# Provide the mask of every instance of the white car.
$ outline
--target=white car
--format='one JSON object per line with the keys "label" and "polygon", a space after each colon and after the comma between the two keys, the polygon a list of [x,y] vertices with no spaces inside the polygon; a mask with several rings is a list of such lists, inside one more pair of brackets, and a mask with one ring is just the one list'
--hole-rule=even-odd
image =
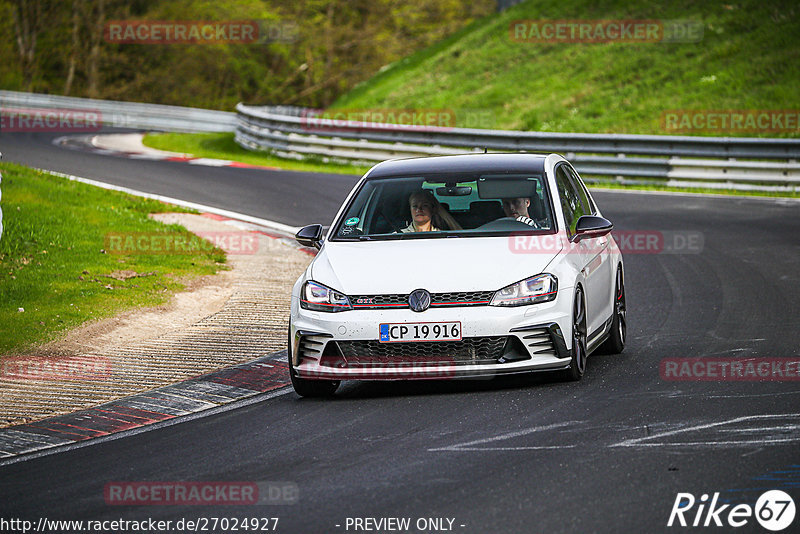
{"label": "white car", "polygon": [[385,161],[371,168],[349,194],[324,237],[322,225],[305,226],[296,235],[297,242],[320,250],[292,289],[288,349],[291,382],[300,396],[332,396],[342,380],[392,380],[479,377],[536,371],[561,371],[568,379],[579,380],[584,374],[588,354],[601,347],[612,354],[624,350],[626,319],[623,259],[611,234],[612,223],[604,219],[575,169],[560,155],[506,154],[475,154]]}

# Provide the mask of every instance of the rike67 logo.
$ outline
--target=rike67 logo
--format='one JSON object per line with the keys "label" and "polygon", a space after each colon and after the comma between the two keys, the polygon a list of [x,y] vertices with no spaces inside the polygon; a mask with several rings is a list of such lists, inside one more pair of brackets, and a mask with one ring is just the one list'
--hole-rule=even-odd
{"label": "rike67 logo", "polygon": [[678,493],[675,500],[667,523],[668,527],[676,526],[707,527],[712,526],[721,527],[725,525],[735,528],[741,527],[751,522],[753,518],[764,528],[771,531],[781,531],[792,525],[796,512],[795,504],[791,496],[781,490],[771,490],[764,493],[758,498],[754,508],[748,504],[738,504],[734,506],[727,504],[718,504],[720,493],[716,491],[709,502],[709,494],[703,494],[698,501],[692,493]]}

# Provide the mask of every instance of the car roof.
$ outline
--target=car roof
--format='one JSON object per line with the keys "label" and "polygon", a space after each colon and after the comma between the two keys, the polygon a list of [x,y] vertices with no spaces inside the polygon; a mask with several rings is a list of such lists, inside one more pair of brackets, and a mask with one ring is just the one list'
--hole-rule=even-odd
{"label": "car roof", "polygon": [[368,174],[368,178],[435,173],[460,172],[468,173],[483,172],[525,172],[544,173],[545,161],[548,155],[515,153],[511,154],[496,154],[473,154],[397,159],[383,162],[372,168]]}

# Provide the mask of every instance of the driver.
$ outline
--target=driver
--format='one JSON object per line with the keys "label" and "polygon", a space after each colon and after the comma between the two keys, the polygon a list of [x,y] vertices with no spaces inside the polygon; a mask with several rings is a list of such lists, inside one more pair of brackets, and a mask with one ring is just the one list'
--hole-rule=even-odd
{"label": "driver", "polygon": [[518,197],[514,198],[506,198],[502,199],[502,207],[506,217],[513,218],[518,221],[527,224],[531,226],[538,227],[538,224],[528,215],[528,208],[530,205],[530,199],[526,197]]}
{"label": "driver", "polygon": [[459,230],[462,228],[449,213],[444,208],[430,191],[426,190],[421,190],[410,195],[409,202],[410,214],[412,218],[411,224],[407,227],[400,230],[401,233],[433,231],[450,230]]}

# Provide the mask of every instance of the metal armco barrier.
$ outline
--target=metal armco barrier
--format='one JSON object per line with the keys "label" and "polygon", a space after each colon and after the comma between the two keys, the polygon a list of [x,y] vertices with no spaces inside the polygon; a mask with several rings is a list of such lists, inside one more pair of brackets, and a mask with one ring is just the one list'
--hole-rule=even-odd
{"label": "metal armco barrier", "polygon": [[239,104],[235,141],[246,149],[271,151],[281,156],[298,158],[310,155],[354,162],[374,162],[400,157],[458,154],[488,151],[504,151],[557,152],[565,155],[582,174],[591,175],[664,179],[675,185],[681,180],[740,182],[741,189],[759,189],[758,184],[779,184],[763,187],[767,189],[785,188],[796,189],[800,180],[800,139],[594,134],[532,132],[454,128],[430,128],[385,124],[371,124],[315,118],[308,109],[279,107],[256,107]]}
{"label": "metal armco barrier", "polygon": [[237,143],[246,149],[271,151],[281,156],[295,158],[315,156],[337,161],[372,163],[392,158],[497,151],[557,152],[566,156],[583,175],[612,176],[624,183],[623,177],[666,181],[670,185],[705,184],[710,187],[721,187],[725,184],[738,189],[800,190],[800,138],[760,138],[559,133],[435,127],[429,128],[388,124],[361,123],[315,118],[313,110],[292,106],[256,107],[238,104],[235,113],[175,106],[109,101],[0,90],[0,112],[17,113],[28,110],[97,112],[103,125],[152,130],[194,132],[235,132]]}
{"label": "metal armco barrier", "polygon": [[236,113],[195,108],[128,102],[121,102],[8,91],[2,90],[0,94],[0,112],[13,113],[18,114],[27,110],[96,112],[99,116],[100,121],[103,125],[125,128],[136,128],[167,131],[196,132],[232,132],[236,127]]}

